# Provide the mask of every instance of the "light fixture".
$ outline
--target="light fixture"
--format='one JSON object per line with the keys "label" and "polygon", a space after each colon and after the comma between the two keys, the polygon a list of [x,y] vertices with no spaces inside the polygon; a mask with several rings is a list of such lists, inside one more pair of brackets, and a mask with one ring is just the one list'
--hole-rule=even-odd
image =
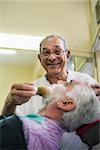
{"label": "light fixture", "polygon": [[0,50],[0,55],[15,55],[16,53],[16,51],[14,50],[8,50],[2,49],[4,50]]}
{"label": "light fixture", "polygon": [[39,50],[39,45],[42,40],[44,37],[38,36],[33,36],[19,35],[14,34],[0,33],[0,47],[3,48],[10,48],[8,49],[12,48],[10,49],[14,48],[18,49],[33,50]]}

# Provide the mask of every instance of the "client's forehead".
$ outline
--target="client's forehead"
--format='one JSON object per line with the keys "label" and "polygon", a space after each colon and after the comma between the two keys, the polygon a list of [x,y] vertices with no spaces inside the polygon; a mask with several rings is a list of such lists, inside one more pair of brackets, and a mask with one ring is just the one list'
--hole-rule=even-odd
{"label": "client's forehead", "polygon": [[76,81],[72,80],[74,81],[68,82],[70,83],[65,83],[64,86],[66,87],[67,91],[71,91],[75,86],[81,84],[80,82]]}

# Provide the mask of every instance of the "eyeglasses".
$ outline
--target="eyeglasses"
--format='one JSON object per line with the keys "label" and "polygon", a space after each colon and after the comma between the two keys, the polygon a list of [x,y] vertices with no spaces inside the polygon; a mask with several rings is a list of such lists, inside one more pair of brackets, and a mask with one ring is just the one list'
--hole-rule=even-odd
{"label": "eyeglasses", "polygon": [[52,52],[45,50],[41,52],[41,55],[46,58],[47,58],[52,54],[56,56],[57,57],[61,56],[62,53],[68,50],[56,50]]}

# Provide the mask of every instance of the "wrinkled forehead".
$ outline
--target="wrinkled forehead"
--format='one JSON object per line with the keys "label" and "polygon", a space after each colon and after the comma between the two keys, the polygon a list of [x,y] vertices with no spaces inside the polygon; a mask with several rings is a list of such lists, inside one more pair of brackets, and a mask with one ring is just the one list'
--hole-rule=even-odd
{"label": "wrinkled forehead", "polygon": [[77,81],[69,81],[71,82],[66,83],[68,82],[63,82],[56,84],[51,85],[51,86],[52,91],[56,92],[55,91],[57,92],[60,91],[58,92],[62,91],[67,92],[73,90],[76,85],[80,85],[81,86],[83,84]]}
{"label": "wrinkled forehead", "polygon": [[71,81],[73,80],[69,81],[71,82],[65,83],[64,84],[65,88],[66,86],[66,92],[68,92],[74,89],[75,86],[78,85],[82,86],[84,84],[76,80]]}
{"label": "wrinkled forehead", "polygon": [[52,38],[51,38],[44,40],[41,46],[42,49],[46,48],[50,49],[48,48],[54,48],[58,47],[64,49],[64,43],[60,38],[54,37]]}
{"label": "wrinkled forehead", "polygon": [[60,83],[51,85],[51,92],[52,90],[51,94],[53,94],[53,95],[58,97],[62,95],[63,96],[67,95],[66,96],[68,95],[66,94],[74,90],[74,87],[80,83],[74,82],[70,82],[68,83]]}

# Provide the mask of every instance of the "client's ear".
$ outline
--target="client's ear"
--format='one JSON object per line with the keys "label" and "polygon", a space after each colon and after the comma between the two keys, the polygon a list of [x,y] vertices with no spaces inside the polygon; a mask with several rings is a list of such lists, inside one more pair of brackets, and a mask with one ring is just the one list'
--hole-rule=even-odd
{"label": "client's ear", "polygon": [[62,100],[57,102],[57,107],[63,111],[67,112],[70,111],[71,111],[76,108],[76,104],[74,100],[70,99],[71,100]]}

